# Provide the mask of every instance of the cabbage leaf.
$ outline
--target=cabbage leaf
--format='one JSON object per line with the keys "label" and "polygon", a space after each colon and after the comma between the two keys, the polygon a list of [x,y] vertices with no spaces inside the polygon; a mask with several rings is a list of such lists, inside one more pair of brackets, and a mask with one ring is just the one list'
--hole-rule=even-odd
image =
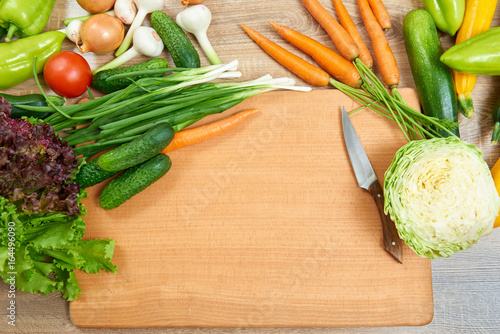
{"label": "cabbage leaf", "polygon": [[491,233],[494,221],[499,211],[500,198],[497,192],[488,166],[482,157],[481,151],[474,145],[465,142],[455,137],[411,141],[398,151],[386,173],[384,182],[385,210],[394,221],[400,236],[418,255],[429,258],[448,257],[458,251],[467,249],[477,242],[480,237]]}

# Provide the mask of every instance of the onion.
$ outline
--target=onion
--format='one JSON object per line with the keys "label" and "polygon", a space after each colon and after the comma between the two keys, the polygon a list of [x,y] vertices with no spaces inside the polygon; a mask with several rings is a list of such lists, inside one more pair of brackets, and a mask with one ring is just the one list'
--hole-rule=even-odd
{"label": "onion", "polygon": [[123,40],[124,36],[124,25],[119,19],[106,14],[97,14],[86,20],[83,24],[80,37],[83,43],[81,46],[77,45],[80,52],[84,53],[90,51],[98,54],[111,52],[119,47]]}
{"label": "onion", "polygon": [[115,0],[77,0],[78,3],[82,8],[91,13],[101,13],[107,11],[112,8],[115,2]]}

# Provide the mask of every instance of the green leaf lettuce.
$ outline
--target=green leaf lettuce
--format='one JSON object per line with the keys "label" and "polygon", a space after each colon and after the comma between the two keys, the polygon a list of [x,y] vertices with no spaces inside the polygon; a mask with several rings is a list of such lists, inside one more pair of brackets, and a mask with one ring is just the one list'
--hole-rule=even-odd
{"label": "green leaf lettuce", "polygon": [[74,272],[75,268],[90,273],[97,273],[101,270],[116,272],[117,268],[111,261],[114,249],[115,240],[81,240],[86,226],[81,215],[87,213],[80,201],[86,195],[84,191],[79,195],[80,214],[74,216],[70,216],[60,213],[37,214],[29,216],[21,211],[14,205],[9,205],[7,199],[0,196],[0,275],[5,282],[9,284],[15,282],[17,289],[26,292],[47,294],[58,290],[62,292],[64,298],[68,300],[74,300],[81,292]]}

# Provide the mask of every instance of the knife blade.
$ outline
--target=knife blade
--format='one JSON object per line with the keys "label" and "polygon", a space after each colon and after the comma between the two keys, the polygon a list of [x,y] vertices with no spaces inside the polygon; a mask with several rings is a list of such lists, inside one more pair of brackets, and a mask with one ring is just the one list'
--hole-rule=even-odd
{"label": "knife blade", "polygon": [[350,160],[357,180],[360,187],[368,191],[372,196],[375,202],[381,219],[383,234],[383,241],[385,250],[396,260],[402,264],[402,250],[401,241],[394,223],[389,216],[384,213],[384,199],[383,190],[379,182],[363,147],[346,111],[344,105],[342,108],[342,124],[345,142]]}

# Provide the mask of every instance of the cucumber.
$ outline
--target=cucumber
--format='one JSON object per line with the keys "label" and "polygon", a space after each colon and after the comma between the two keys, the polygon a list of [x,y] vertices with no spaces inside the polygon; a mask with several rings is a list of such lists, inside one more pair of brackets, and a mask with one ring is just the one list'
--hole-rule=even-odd
{"label": "cucumber", "polygon": [[[160,58],[155,58],[135,65],[101,71],[95,74],[92,79],[92,86],[97,90],[103,93],[109,93],[117,91],[126,87],[133,83],[133,81],[147,77],[159,77],[164,75],[164,73],[157,73],[151,74],[146,71],[142,73],[145,70],[149,70],[164,69],[168,68],[168,64],[167,60]],[[107,80],[111,76],[125,73],[130,73],[130,76],[122,78]]]}
{"label": "cucumber", "polygon": [[103,170],[98,164],[98,159],[95,159],[88,162],[82,166],[76,176],[74,181],[78,183],[83,188],[87,188],[100,183],[113,176],[119,172],[112,172]]}
{"label": "cucumber", "polygon": [[105,153],[98,158],[98,163],[101,168],[106,171],[120,171],[136,165],[148,160],[159,153],[168,146],[174,137],[175,132],[169,123],[161,122],[154,126],[141,136],[128,143],[122,145],[112,150]]}
{"label": "cucumber", "polygon": [[99,203],[101,207],[107,210],[118,207],[129,199],[145,189],[160,178],[167,173],[171,166],[171,160],[166,154],[159,154],[154,157],[146,161],[127,170],[111,181],[104,189],[101,194]]}
{"label": "cucumber", "polygon": [[[0,93],[0,97],[4,97],[7,102],[11,104],[12,107],[11,118],[31,117],[35,117],[41,119],[48,117],[52,113],[48,112],[41,112],[31,111],[19,108],[18,105],[41,106],[47,106],[48,104],[45,98],[42,94],[14,95]],[[65,98],[57,96],[47,96],[47,99],[57,106],[62,106],[66,102]]]}
{"label": "cucumber", "polygon": [[[449,119],[454,122],[458,122],[458,109],[457,98],[454,86],[451,70],[440,61],[440,57],[443,52],[443,48],[440,41],[435,24],[430,14],[426,10],[418,9],[410,12],[405,16],[403,24],[403,31],[404,39],[407,55],[422,107],[423,113],[428,116],[436,117],[440,119]],[[453,132],[459,138],[459,131],[456,127]],[[444,133],[440,133],[444,136],[448,136],[450,134]]]}
{"label": "cucumber", "polygon": [[151,23],[153,27],[160,36],[172,57],[174,62],[177,67],[186,68],[200,68],[200,57],[187,35],[168,15],[160,11],[154,11],[151,15]]}

